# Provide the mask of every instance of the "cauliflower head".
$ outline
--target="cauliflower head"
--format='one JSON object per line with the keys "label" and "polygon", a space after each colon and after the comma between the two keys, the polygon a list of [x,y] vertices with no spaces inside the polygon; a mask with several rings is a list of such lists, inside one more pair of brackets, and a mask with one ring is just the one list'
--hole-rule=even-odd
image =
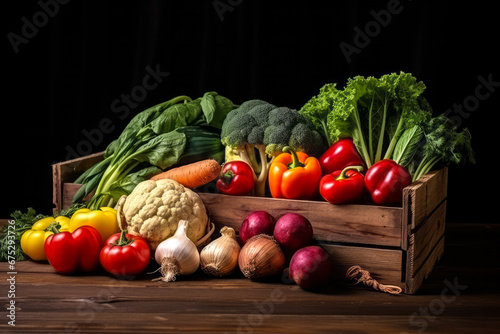
{"label": "cauliflower head", "polygon": [[126,199],[122,208],[122,212],[128,226],[123,227],[128,229],[128,233],[141,236],[146,239],[153,250],[164,240],[168,238],[174,234],[180,220],[186,220],[189,222],[188,227],[187,236],[195,243],[205,235],[208,223],[208,217],[206,209],[201,199],[195,192],[188,188],[173,180],[167,179],[163,179],[155,181],[151,180],[144,181],[138,184]]}

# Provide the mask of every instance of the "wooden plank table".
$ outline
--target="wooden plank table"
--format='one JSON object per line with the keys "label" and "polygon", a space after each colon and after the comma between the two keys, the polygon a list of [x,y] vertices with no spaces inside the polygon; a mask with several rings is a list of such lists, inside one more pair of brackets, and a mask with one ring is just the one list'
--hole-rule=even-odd
{"label": "wooden plank table", "polygon": [[[0,263],[3,277],[0,281],[2,308],[1,333],[262,333],[266,332],[279,333],[500,333],[500,289],[497,279],[500,275],[500,249],[499,244],[500,224],[447,224],[446,228],[445,254],[416,295],[391,295],[341,283],[333,285],[324,291],[315,293],[302,290],[296,286],[275,282],[253,282],[238,275],[221,279],[212,278],[200,273],[168,283],[150,281],[157,274],[147,274],[130,281],[118,280],[104,273],[85,276],[64,276],[56,274],[49,264],[24,261],[15,263],[16,274],[10,275],[8,264]],[[15,327],[8,325],[10,312],[7,308],[11,300],[15,300]],[[8,278],[15,276],[15,285],[10,285]],[[11,289],[15,290],[15,299],[8,296]]]}

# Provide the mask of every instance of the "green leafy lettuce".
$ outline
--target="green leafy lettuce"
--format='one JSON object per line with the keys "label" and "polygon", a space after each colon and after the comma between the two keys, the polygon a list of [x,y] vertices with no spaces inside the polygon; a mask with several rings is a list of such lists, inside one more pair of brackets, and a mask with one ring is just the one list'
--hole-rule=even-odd
{"label": "green leafy lettuce", "polygon": [[313,97],[300,109],[300,113],[324,136],[330,145],[343,138],[351,138],[368,168],[382,159],[391,159],[408,168],[416,180],[428,171],[439,162],[456,163],[471,156],[470,137],[468,130],[458,132],[444,116],[432,117],[432,110],[428,102],[422,95],[426,88],[424,84],[409,73],[400,72],[383,75],[379,78],[358,76],[349,79],[343,89],[338,89],[336,84],[330,83],[323,86],[318,95]]}
{"label": "green leafy lettuce", "polygon": [[222,161],[224,150],[220,140],[220,133],[223,121],[228,113],[236,106],[228,99],[214,92],[207,92],[203,96],[193,100],[187,96],[179,96],[151,107],[137,114],[127,125],[118,138],[109,144],[105,151],[104,160],[96,164],[83,173],[75,182],[83,185],[73,197],[73,203],[80,203],[88,196],[93,193],[92,197],[86,204],[89,209],[97,209],[103,206],[111,206],[118,200],[121,195],[127,194],[140,182],[163,170],[176,164],[194,159],[217,158]]}
{"label": "green leafy lettuce", "polygon": [[421,96],[426,87],[410,74],[403,73],[397,74],[388,74],[379,78],[358,76],[349,79],[344,89],[340,90],[333,84],[328,84],[323,87],[318,95],[305,104],[301,111],[318,129],[322,129],[330,144],[340,139],[348,137],[352,138],[357,148],[368,167],[382,159],[391,157],[397,142],[404,131],[414,125],[426,121],[431,115],[430,109]]}

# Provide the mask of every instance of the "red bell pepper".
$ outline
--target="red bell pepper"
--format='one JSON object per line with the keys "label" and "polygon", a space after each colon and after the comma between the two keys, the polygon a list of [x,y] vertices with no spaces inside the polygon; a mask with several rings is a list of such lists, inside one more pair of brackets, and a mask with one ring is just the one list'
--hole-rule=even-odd
{"label": "red bell pepper", "polygon": [[402,190],[412,182],[412,177],[406,168],[389,159],[385,159],[376,163],[369,168],[365,175],[365,185],[374,203],[380,205],[399,205],[402,201]]}
{"label": "red bell pepper", "polygon": [[78,228],[73,232],[60,232],[56,229],[50,230],[55,233],[51,235],[45,240],[44,248],[48,261],[57,272],[61,274],[69,274],[77,272],[91,272],[95,270],[99,267],[99,255],[102,243],[100,232],[94,227],[85,225]]}
{"label": "red bell pepper", "polygon": [[138,275],[144,271],[150,262],[150,248],[146,240],[142,237],[126,233],[126,230],[122,230],[121,233],[117,233],[110,236],[106,241],[104,246],[100,252],[100,262],[103,268],[109,273],[119,277],[120,278],[129,278]]}
{"label": "red bell pepper", "polygon": [[331,145],[320,158],[319,161],[322,168],[323,175],[343,170],[346,166],[361,166],[365,167],[365,164],[358,152],[355,145],[354,146],[353,140],[349,138],[345,138],[338,141]]}
{"label": "red bell pepper", "polygon": [[244,195],[250,193],[254,187],[254,173],[250,165],[243,161],[237,160],[231,161],[224,164],[221,171],[220,176],[216,183],[217,188],[221,193],[231,195]]}
{"label": "red bell pepper", "polygon": [[343,204],[356,202],[363,198],[365,190],[365,183],[363,174],[360,174],[364,167],[360,166],[349,166],[345,168],[323,176],[320,182],[320,193],[325,200],[333,204]]}

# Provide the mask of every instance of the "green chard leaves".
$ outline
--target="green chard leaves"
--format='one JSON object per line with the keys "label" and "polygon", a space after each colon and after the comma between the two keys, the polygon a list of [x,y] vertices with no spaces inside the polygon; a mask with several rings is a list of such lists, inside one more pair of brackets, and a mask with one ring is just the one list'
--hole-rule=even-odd
{"label": "green chard leaves", "polygon": [[336,84],[327,84],[322,87],[318,95],[313,97],[299,111],[315,126],[317,131],[324,134],[330,144],[348,136],[352,139],[368,168],[382,159],[391,159],[408,168],[416,180],[438,163],[456,163],[466,160],[471,161],[470,133],[466,130],[458,132],[444,116],[432,117],[432,110],[428,102],[422,95],[426,88],[423,82],[419,81],[409,73],[400,72],[383,75],[379,78],[358,76],[349,79],[343,89],[338,89]]}
{"label": "green chard leaves", "polygon": [[[220,143],[220,129],[227,114],[236,106],[228,99],[213,92],[209,92],[194,100],[187,96],[179,96],[151,107],[137,114],[127,125],[118,138],[110,143],[105,151],[104,160],[91,167],[75,181],[83,185],[73,198],[73,203],[79,203],[93,192],[92,198],[86,203],[88,208],[97,209],[102,206],[112,206],[120,195],[129,193],[137,183],[146,179],[139,168],[149,168],[156,172],[161,171],[189,158],[198,160],[223,154],[223,147]],[[217,140],[202,145],[198,142],[206,138],[205,132],[211,132]],[[192,126],[189,135],[175,130]],[[199,136],[192,132],[201,134]]]}

